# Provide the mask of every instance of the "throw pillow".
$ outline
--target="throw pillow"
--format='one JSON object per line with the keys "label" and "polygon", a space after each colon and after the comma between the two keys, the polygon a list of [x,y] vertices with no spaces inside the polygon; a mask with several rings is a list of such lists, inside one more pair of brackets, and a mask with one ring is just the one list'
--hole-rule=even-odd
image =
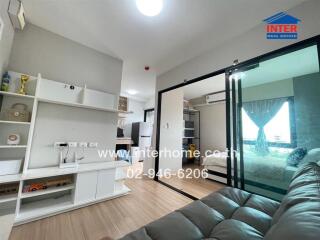
{"label": "throw pillow", "polygon": [[320,158],[320,148],[316,148],[311,150],[310,149],[307,154],[301,162],[300,160],[299,166],[306,164],[310,162],[319,162]]}
{"label": "throw pillow", "polygon": [[307,155],[307,149],[305,148],[296,148],[290,153],[287,159],[287,165],[291,166],[295,166],[295,167],[299,165],[300,161]]}

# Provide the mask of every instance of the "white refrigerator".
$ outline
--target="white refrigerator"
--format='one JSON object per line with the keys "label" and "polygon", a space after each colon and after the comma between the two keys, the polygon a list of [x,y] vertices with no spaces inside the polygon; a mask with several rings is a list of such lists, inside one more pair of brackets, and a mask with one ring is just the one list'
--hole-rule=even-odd
{"label": "white refrigerator", "polygon": [[135,122],[137,123],[132,123],[132,131],[131,135],[133,142],[133,146],[135,146],[139,147],[140,153],[140,160],[145,160],[146,156],[146,154],[143,154],[143,151],[147,151],[151,146],[152,139],[153,125],[153,124],[145,122]]}

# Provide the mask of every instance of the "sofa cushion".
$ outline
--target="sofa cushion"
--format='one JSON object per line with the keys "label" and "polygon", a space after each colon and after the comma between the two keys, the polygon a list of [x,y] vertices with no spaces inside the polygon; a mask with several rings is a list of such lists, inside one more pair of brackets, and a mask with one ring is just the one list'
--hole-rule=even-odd
{"label": "sofa cushion", "polygon": [[269,229],[271,225],[272,218],[268,215],[265,213],[249,207],[242,207],[237,209],[233,215],[232,219],[234,219],[245,223],[253,227],[263,234],[265,234]]}
{"label": "sofa cushion", "polygon": [[320,200],[313,199],[315,200],[298,204],[297,204],[289,209],[282,215],[277,224],[273,225],[266,235],[264,240],[283,240],[287,239],[294,240],[313,240],[320,239]]}
{"label": "sofa cushion", "polygon": [[[146,231],[151,239],[159,239],[163,240],[172,238],[173,235],[176,240],[193,240],[200,239],[204,237],[199,228],[195,225],[187,218],[183,214],[179,212],[172,212],[166,216],[145,226]],[[145,238],[140,238],[143,239]]]}
{"label": "sofa cushion", "polygon": [[272,225],[277,223],[284,213],[294,206],[298,204],[302,204],[303,203],[307,205],[311,201],[315,200],[320,199],[320,167],[315,163],[310,163],[304,166],[300,169],[297,172],[294,176],[290,185],[288,193],[285,196],[282,201],[272,220]]}
{"label": "sofa cushion", "polygon": [[222,222],[214,228],[211,234],[210,233],[210,238],[222,240],[254,240],[263,239],[263,234],[254,228],[247,224],[237,220],[231,219],[229,219]]}
{"label": "sofa cushion", "polygon": [[213,228],[222,221],[224,220],[224,216],[215,210],[209,207],[200,201],[196,201],[179,210],[177,211],[180,212],[194,224],[200,229],[204,236],[208,236],[211,232],[212,228]]}

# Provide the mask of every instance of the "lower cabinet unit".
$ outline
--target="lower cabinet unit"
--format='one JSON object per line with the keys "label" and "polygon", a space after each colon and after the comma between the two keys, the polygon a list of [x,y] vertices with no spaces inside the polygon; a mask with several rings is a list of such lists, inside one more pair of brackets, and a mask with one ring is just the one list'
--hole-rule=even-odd
{"label": "lower cabinet unit", "polygon": [[114,193],[115,175],[115,169],[110,169],[106,170],[102,170],[98,171],[98,177],[96,193],[96,198],[99,199],[105,197],[107,197]]}
{"label": "lower cabinet unit", "polygon": [[75,204],[93,201],[95,200],[96,194],[98,175],[98,171],[93,171],[91,172],[87,172],[79,173],[77,174],[76,183],[75,193],[74,198]]}
{"label": "lower cabinet unit", "polygon": [[115,169],[109,169],[105,170],[94,171],[90,172],[78,173],[76,182],[76,186],[74,200],[76,204],[88,202],[100,199],[106,197],[108,197],[114,193],[115,177]]}

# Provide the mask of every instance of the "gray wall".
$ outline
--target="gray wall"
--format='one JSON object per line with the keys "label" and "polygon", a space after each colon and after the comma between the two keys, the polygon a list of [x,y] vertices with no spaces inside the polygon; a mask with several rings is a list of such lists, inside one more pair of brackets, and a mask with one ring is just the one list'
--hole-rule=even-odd
{"label": "gray wall", "polygon": [[316,73],[294,78],[293,83],[294,88],[295,104],[296,123],[297,135],[297,143],[299,147],[307,147],[308,150],[315,148],[320,148],[320,109],[319,105],[320,101],[320,74]]}
{"label": "gray wall", "polygon": [[0,41],[0,74],[1,78],[4,71],[6,71],[8,66],[11,49],[14,36],[14,30],[11,23],[7,12],[9,1],[10,0],[1,0],[0,3],[0,15],[4,23],[4,30],[2,35],[2,39]]}
{"label": "gray wall", "polygon": [[31,24],[27,24],[26,28],[21,32],[16,32],[14,39],[11,57],[9,65],[9,69],[18,72],[29,74],[35,76],[40,72],[43,78],[70,83],[71,84],[83,86],[86,82],[88,88],[119,94],[121,85],[122,71],[122,61],[84,46]]}
{"label": "gray wall", "polygon": [[277,98],[293,96],[294,95],[293,86],[293,80],[291,79],[287,79],[285,80],[281,80],[255,86],[251,87],[243,88],[242,91],[242,98],[243,102],[246,102],[260,100]]}

